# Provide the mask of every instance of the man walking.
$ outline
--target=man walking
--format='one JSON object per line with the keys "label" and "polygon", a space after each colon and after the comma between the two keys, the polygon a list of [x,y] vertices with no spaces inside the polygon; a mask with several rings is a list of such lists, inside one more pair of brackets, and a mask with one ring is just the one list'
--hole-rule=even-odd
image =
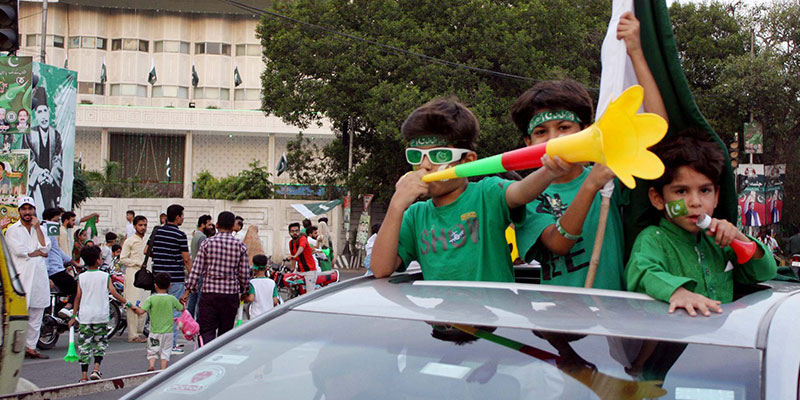
{"label": "man walking", "polygon": [[28,196],[21,196],[18,201],[19,220],[7,228],[5,238],[15,266],[19,274],[26,296],[28,311],[28,329],[26,341],[26,358],[40,358],[45,359],[50,358],[37,352],[36,347],[39,337],[44,310],[49,304],[50,292],[46,261],[50,248],[50,244],[46,239],[36,215],[34,199]]}
{"label": "man walking", "polygon": [[305,235],[300,235],[300,224],[295,222],[289,225],[289,233],[292,238],[289,243],[290,255],[290,261],[294,261],[295,267],[304,278],[306,289],[306,293],[310,293],[315,290],[316,282],[316,271],[315,262],[313,256],[313,251]]}
{"label": "man walking", "polygon": [[[198,218],[197,228],[194,232],[191,240],[190,249],[190,254],[194,264],[195,259],[200,246],[207,237],[205,232],[212,224],[212,217],[209,215],[203,215]],[[198,283],[198,290],[190,294],[186,308],[194,319],[198,318],[196,312],[202,286],[202,276],[201,276]]]}
{"label": "man walking", "polygon": [[[147,230],[147,218],[141,215],[133,217],[132,222],[135,230],[133,235],[126,238],[123,244],[120,256],[120,262],[125,269],[124,293],[127,300],[135,305],[138,301],[144,302],[147,296],[145,291],[134,286],[135,275],[138,270],[143,267],[144,259],[144,255],[145,245],[144,236]],[[128,328],[128,341],[136,343],[147,342],[143,334],[143,327],[145,319],[128,307],[126,313]]]}
{"label": "man walking", "polygon": [[202,294],[199,301],[198,320],[204,345],[233,328],[241,296],[247,294],[252,273],[249,264],[246,245],[231,235],[235,220],[234,213],[225,211],[218,215],[217,234],[205,240],[199,249],[195,261],[195,266],[190,272],[181,301],[185,302],[191,292],[198,291],[198,278],[203,277]]}
{"label": "man walking", "polygon": [[[152,255],[152,273],[167,272],[171,278],[171,283],[168,293],[176,297],[181,296],[184,292],[185,271],[191,272],[192,264],[189,252],[187,237],[179,228],[184,219],[184,207],[175,203],[167,208],[167,223],[160,227],[151,235]],[[173,342],[175,346],[171,354],[182,354],[183,350],[176,346],[178,336],[177,325],[173,324]],[[180,316],[180,312],[174,311],[174,317]],[[147,245],[145,251],[151,251]]]}

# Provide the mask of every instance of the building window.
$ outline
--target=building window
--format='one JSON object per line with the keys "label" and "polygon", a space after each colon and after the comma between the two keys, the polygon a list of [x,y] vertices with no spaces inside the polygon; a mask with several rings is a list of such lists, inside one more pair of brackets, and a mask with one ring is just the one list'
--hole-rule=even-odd
{"label": "building window", "polygon": [[137,39],[123,39],[123,50],[137,51],[139,48],[139,40]]}
{"label": "building window", "polygon": [[147,97],[147,88],[145,85],[125,84],[110,84],[110,96],[128,96]]}
{"label": "building window", "polygon": [[138,47],[140,52],[149,52],[149,41],[143,40],[139,40],[139,45]]}
{"label": "building window", "polygon": [[57,48],[64,48],[64,40],[65,38],[63,36],[55,35],[53,37],[53,46]]}
{"label": "building window", "polygon": [[97,42],[96,37],[82,37],[82,47],[85,48],[96,48],[97,44]]}
{"label": "building window", "polygon": [[260,89],[235,89],[234,94],[234,100],[239,101],[257,101],[261,99],[261,93]]}
{"label": "building window", "polygon": [[[139,188],[146,188],[160,197],[181,197],[183,193],[183,187],[182,183],[184,170],[185,137],[181,135],[164,135],[133,133],[122,133],[110,132],[109,137],[109,160],[121,164],[120,177],[136,181]],[[167,159],[170,159],[170,173],[171,179],[167,181]],[[128,187],[123,185],[120,189],[120,195],[124,195]]]}
{"label": "building window", "polygon": [[96,41],[96,48],[99,49],[106,50],[107,48],[107,39],[98,37]]}
{"label": "building window", "polygon": [[153,88],[152,97],[157,98],[175,98],[188,99],[188,87],[178,86],[166,86],[162,85],[160,86],[154,86]]}
{"label": "building window", "polygon": [[72,36],[74,37],[69,37],[69,48],[79,48],[81,43],[81,37],[79,36]]}
{"label": "building window", "polygon": [[105,85],[103,84],[91,82],[78,82],[78,93],[85,94],[104,95],[105,91]]}
{"label": "building window", "polygon": [[[79,36],[73,36],[69,37],[68,44],[69,48],[85,48],[98,49],[107,50],[107,39],[99,37]],[[54,39],[56,43],[58,42],[58,37],[55,37]],[[55,47],[59,47],[58,45]]]}
{"label": "building window", "polygon": [[95,93],[95,95],[105,95],[105,84],[99,83],[95,83],[94,87]]}
{"label": "building window", "polygon": [[112,39],[111,48],[112,51],[121,50],[122,48],[122,39]]}
{"label": "building window", "polygon": [[195,44],[195,54],[205,54],[224,55],[231,56],[231,48],[230,44],[219,43],[215,42],[203,42]]}
{"label": "building window", "polygon": [[259,56],[263,53],[260,45],[252,44],[240,44],[236,46],[236,56]]}
{"label": "building window", "polygon": [[149,52],[149,41],[145,40],[133,39],[123,38],[125,39],[112,39],[111,46],[111,51],[121,50],[134,51]]}
{"label": "building window", "polygon": [[29,34],[27,35],[26,36],[26,44],[29,48],[30,47],[40,46],[40,42],[39,39],[40,35],[36,34]]}
{"label": "building window", "polygon": [[190,46],[188,42],[178,41],[154,41],[154,53],[161,53],[165,52],[170,53],[178,53],[189,54],[189,50]]}
{"label": "building window", "polygon": [[209,87],[204,88],[196,88],[194,91],[194,99],[225,100],[230,100],[230,89],[225,88]]}

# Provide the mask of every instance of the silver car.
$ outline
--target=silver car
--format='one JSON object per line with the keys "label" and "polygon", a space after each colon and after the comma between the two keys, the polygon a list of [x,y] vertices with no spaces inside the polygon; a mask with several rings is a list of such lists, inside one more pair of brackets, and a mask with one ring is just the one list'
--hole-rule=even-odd
{"label": "silver car", "polygon": [[638,399],[649,398],[686,400],[797,399],[800,346],[793,336],[800,326],[800,285],[775,281],[747,289],[748,294],[723,307],[724,314],[692,318],[682,311],[669,314],[667,304],[638,293],[514,283],[423,281],[418,273],[383,279],[359,278],[332,286],[283,305],[212,342],[128,394],[127,399],[328,399]]}

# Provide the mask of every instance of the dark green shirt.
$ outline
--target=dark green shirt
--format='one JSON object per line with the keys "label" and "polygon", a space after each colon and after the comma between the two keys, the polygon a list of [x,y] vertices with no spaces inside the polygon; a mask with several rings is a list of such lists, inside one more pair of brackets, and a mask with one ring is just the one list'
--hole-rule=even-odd
{"label": "dark green shirt", "polygon": [[637,237],[629,260],[626,267],[627,290],[645,293],[657,299],[668,302],[673,292],[682,286],[686,289],[724,303],[733,301],[733,286],[734,280],[741,283],[755,283],[771,279],[776,276],[777,268],[775,260],[765,245],[751,238],[764,251],[764,256],[759,259],[754,258],[742,265],[737,264],[735,252],[729,247],[721,248],[715,243],[713,238],[704,233],[692,234],[662,217],[658,226],[648,226]]}

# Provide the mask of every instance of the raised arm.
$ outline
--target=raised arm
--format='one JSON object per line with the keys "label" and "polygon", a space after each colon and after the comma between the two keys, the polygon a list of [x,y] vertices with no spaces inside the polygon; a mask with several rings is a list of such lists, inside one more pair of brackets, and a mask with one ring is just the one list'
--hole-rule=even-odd
{"label": "raised arm", "polygon": [[617,39],[624,40],[628,54],[631,60],[638,81],[644,90],[644,110],[647,112],[658,114],[668,122],[668,117],[664,103],[655,80],[645,58],[641,43],[640,28],[640,24],[632,12],[626,12],[620,18],[617,30]]}

